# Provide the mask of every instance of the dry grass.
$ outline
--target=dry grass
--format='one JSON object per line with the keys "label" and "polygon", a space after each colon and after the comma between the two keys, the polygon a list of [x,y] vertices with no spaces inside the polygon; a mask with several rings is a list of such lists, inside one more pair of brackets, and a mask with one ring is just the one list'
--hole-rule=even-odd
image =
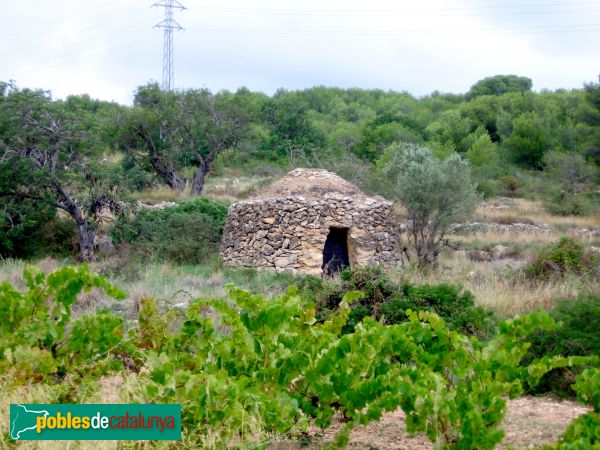
{"label": "dry grass", "polygon": [[[559,298],[575,298],[584,286],[581,281],[574,278],[569,278],[565,280],[556,280],[540,282],[535,282],[527,280],[516,280],[495,276],[484,278],[475,273],[475,276],[457,280],[475,295],[477,304],[494,310],[503,318],[513,317],[517,314],[524,314],[539,309],[551,309]],[[600,294],[600,284],[596,282],[591,285],[586,286],[587,290]]]}
{"label": "dry grass", "polygon": [[600,229],[600,216],[555,216],[546,212],[540,202],[523,199],[510,199],[499,204],[507,208],[499,209],[491,207],[480,206],[474,214],[473,221],[503,224],[521,223],[530,224],[548,224],[553,231],[548,233],[540,232],[502,232],[494,230],[467,235],[452,235],[450,240],[459,243],[462,248],[469,248],[476,244],[491,247],[497,244],[516,246],[521,248],[529,246],[534,248],[555,242],[561,236],[567,234],[584,244],[596,244],[599,238],[590,234],[571,234],[566,231],[584,229],[593,230]]}
{"label": "dry grass", "polygon": [[[124,300],[118,301],[108,297],[99,289],[81,293],[73,308],[75,317],[99,309],[108,309],[130,320],[136,319],[139,303],[144,298],[155,298],[165,309],[176,308],[185,308],[193,298],[225,298],[227,294],[227,284],[232,283],[241,288],[270,297],[282,294],[295,279],[291,274],[279,274],[269,271],[257,271],[250,269],[224,269],[216,262],[212,264],[178,266],[166,262],[144,264],[136,262],[120,261],[116,256],[114,259],[100,260],[90,265],[94,272],[103,274],[114,284],[124,291],[128,297]],[[29,264],[21,260],[0,260],[0,282],[7,281],[21,291],[26,291],[26,285],[21,272]],[[50,258],[46,258],[33,264],[48,273],[68,263]]]}
{"label": "dry grass", "polygon": [[143,202],[152,204],[165,201],[174,202],[178,202],[186,199],[190,197],[189,189],[187,189],[180,191],[170,188],[167,186],[161,185],[150,189],[134,192],[132,195],[135,199]]}
{"label": "dry grass", "polygon": [[552,227],[564,228],[568,227],[581,228],[596,228],[600,227],[600,216],[555,216],[548,213],[540,202],[523,199],[513,199],[505,205],[509,207],[505,209],[478,208],[475,214],[489,222],[506,223],[518,219],[523,223],[549,224]]}
{"label": "dry grass", "polygon": [[[290,283],[294,282],[293,278],[261,271],[225,270],[216,262],[206,265],[174,266],[168,263],[156,264],[132,263],[126,259],[120,264],[114,265],[108,259],[91,265],[94,270],[107,274],[108,278],[128,294],[128,299],[118,303],[95,290],[82,296],[76,307],[78,313],[100,307],[107,307],[128,317],[135,315],[135,309],[143,297],[153,297],[164,303],[183,307],[193,298],[223,298],[226,294],[226,284],[232,282],[243,288],[266,295],[277,295]],[[592,278],[569,276],[536,282],[525,278],[516,271],[507,270],[498,262],[473,262],[447,251],[442,253],[439,270],[426,274],[413,270],[405,270],[393,276],[416,283],[436,283],[445,282],[458,283],[474,293],[479,304],[493,309],[503,317],[529,312],[535,309],[552,307],[557,299],[575,297],[581,290],[600,294],[600,280]],[[538,252],[541,247],[557,240],[560,233],[525,233],[492,231],[468,236],[451,236],[451,240],[460,248],[489,249],[498,244],[509,246],[511,258],[520,258],[522,264]],[[598,225],[598,217],[560,217],[547,215],[539,203],[520,199],[509,199],[507,209],[480,208],[478,212],[489,220],[498,220],[522,217],[537,223],[568,224],[591,228]],[[224,177],[207,179],[207,195],[240,198],[245,191],[256,189],[268,182],[268,178],[258,179],[229,175]],[[0,281],[7,281],[22,289],[24,285],[22,271],[25,263],[17,260],[0,261]],[[35,264],[48,273],[66,263],[46,257]],[[155,199],[166,198],[166,193],[173,195],[173,191],[162,188],[151,192]],[[585,244],[591,243],[592,238],[579,236],[579,240]]]}
{"label": "dry grass", "polygon": [[[246,198],[253,193],[269,184],[273,180],[269,177],[258,178],[254,177],[232,176],[224,176],[220,177],[207,177],[202,195],[212,199],[227,202],[235,202]],[[165,201],[174,202],[180,202],[191,197],[189,186],[181,192],[162,185],[153,188],[133,193],[134,198],[145,203],[153,204]]]}
{"label": "dry grass", "polygon": [[5,281],[18,288],[24,288],[26,285],[23,276],[23,271],[26,266],[32,265],[46,273],[52,272],[63,265],[61,262],[53,258],[47,257],[32,263],[23,260],[15,259],[8,259],[0,260],[0,283]]}
{"label": "dry grass", "polygon": [[[45,404],[58,403],[56,396],[57,390],[51,386],[43,384],[34,384],[22,385],[15,387],[10,385],[10,380],[0,377],[0,410],[4,412],[0,417],[0,436],[8,435],[10,426],[8,410],[11,403],[34,404]],[[114,441],[19,441],[17,448],[27,450],[60,450],[71,449],[110,450],[119,448],[118,442]],[[104,377],[97,381],[95,388],[83,393],[81,401],[85,403],[96,403],[101,404],[120,403],[118,392],[123,379],[118,375]],[[0,441],[0,448],[16,448],[12,446],[8,447],[5,441]]]}
{"label": "dry grass", "polygon": [[[481,241],[493,246],[500,243],[505,244],[517,243],[522,244],[534,244],[538,243],[547,244],[554,242],[558,239],[557,235],[553,233],[525,233],[509,232],[489,231],[475,234],[465,235],[455,235],[451,236],[451,240],[466,244],[473,243],[477,241]],[[588,238],[581,237],[578,239],[583,240]]]}
{"label": "dry grass", "polygon": [[537,309],[551,309],[559,298],[575,298],[581,291],[585,291],[600,295],[600,280],[574,276],[568,276],[542,281],[536,281],[528,279],[518,272],[507,266],[502,271],[495,262],[475,262],[448,254],[443,254],[440,263],[440,268],[432,272],[423,272],[416,270],[407,270],[394,274],[394,278],[417,284],[425,284],[448,283],[459,284],[474,294],[476,303],[484,307],[492,309],[502,318],[507,318],[531,312]]}
{"label": "dry grass", "polygon": [[263,178],[236,176],[238,177],[224,176],[226,177],[212,178],[207,179],[203,195],[218,200],[222,200],[230,202],[238,201],[247,198],[256,192],[267,186],[273,179],[269,177],[261,177]]}
{"label": "dry grass", "polygon": [[[109,276],[110,280],[127,293],[127,300],[115,301],[97,290],[82,294],[74,307],[74,313],[78,315],[101,308],[108,308],[131,320],[137,316],[137,308],[142,298],[149,297],[155,298],[165,307],[185,308],[192,298],[225,298],[227,289],[226,285],[231,282],[245,289],[268,296],[279,295],[293,279],[284,274],[280,275],[265,271],[223,270],[210,266],[175,266],[165,263],[140,266],[130,273],[119,273]],[[539,308],[550,309],[559,298],[574,298],[581,290],[600,295],[600,279],[587,277],[568,276],[541,281],[533,281],[507,266],[502,268],[498,262],[476,262],[444,252],[441,257],[439,270],[428,272],[408,269],[390,274],[392,278],[417,284],[455,283],[460,284],[475,295],[477,304],[495,310],[503,318],[533,311]],[[22,290],[25,286],[21,274],[24,263],[16,261],[4,262],[0,267],[0,281],[8,281]],[[54,260],[43,260],[47,270],[57,267],[61,264]]]}
{"label": "dry grass", "polygon": [[225,283],[223,273],[218,271],[211,272],[206,266],[189,266],[179,267],[165,263],[150,265],[144,268],[139,277],[131,281],[115,278],[114,282],[123,288],[134,303],[145,297],[152,297],[173,304],[187,303],[190,299],[199,297],[208,298],[223,297],[225,293]]}

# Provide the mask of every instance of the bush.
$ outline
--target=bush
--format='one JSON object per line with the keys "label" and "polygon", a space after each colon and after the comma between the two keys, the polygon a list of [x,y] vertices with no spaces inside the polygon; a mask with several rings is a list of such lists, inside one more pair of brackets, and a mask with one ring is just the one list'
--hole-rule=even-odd
{"label": "bush", "polygon": [[132,219],[125,216],[120,217],[111,231],[114,242],[132,244],[139,254],[168,260],[178,263],[197,263],[205,261],[218,250],[227,214],[227,209],[223,204],[204,198],[199,198],[160,210],[143,209]]}
{"label": "bush", "polygon": [[[76,229],[73,221],[57,214],[57,208],[47,199],[34,200],[26,198],[22,199],[14,199],[4,196],[0,201],[0,257],[7,258],[21,258],[28,259],[50,255],[55,256],[66,256],[76,253],[78,242]],[[13,177],[13,174],[0,171],[0,184],[6,183],[3,177]]]}
{"label": "bush", "polygon": [[317,299],[317,307],[320,311],[319,318],[326,318],[339,304],[346,293],[352,291],[360,291],[364,296],[350,305],[351,309],[347,323],[343,330],[346,333],[352,332],[355,326],[366,316],[372,316],[389,324],[398,324],[408,320],[406,310],[434,312],[445,320],[450,328],[465,334],[474,335],[486,339],[494,333],[497,321],[495,314],[474,304],[474,296],[468,291],[462,291],[460,286],[447,284],[415,286],[409,283],[400,285],[391,281],[379,266],[343,270],[340,276],[340,283],[326,283],[312,290],[301,284],[300,289],[311,292]]}
{"label": "bush", "polygon": [[157,185],[156,177],[154,174],[144,170],[138,166],[136,164],[124,172],[124,177],[125,183],[129,191],[140,191],[145,189],[149,189]]}
{"label": "bush", "polygon": [[507,175],[499,178],[498,180],[508,195],[515,195],[517,191],[522,185],[518,179],[511,175]]}
{"label": "bush", "polygon": [[[532,345],[528,354],[529,360],[545,356],[587,356],[600,355],[600,295],[582,294],[576,299],[566,299],[559,301],[555,307],[549,313],[559,325],[554,331],[539,331],[530,338]],[[569,367],[552,370],[545,375],[534,392],[539,393],[552,392],[561,396],[574,395],[571,385],[582,369],[577,370]]]}
{"label": "bush", "polygon": [[551,214],[563,216],[584,216],[590,214],[592,207],[589,200],[583,194],[571,194],[563,192],[556,192],[549,197],[549,198],[545,203],[545,209]]}
{"label": "bush", "polygon": [[405,311],[409,309],[416,310],[425,310],[434,312],[444,319],[450,328],[469,335],[476,335],[482,338],[486,338],[493,334],[497,322],[494,313],[474,304],[474,295],[468,291],[463,291],[460,285],[445,284],[416,286],[406,283],[402,288],[404,296],[400,299],[392,300],[381,307],[381,314],[386,322],[390,324],[400,323],[408,320]]}
{"label": "bush", "polygon": [[77,255],[79,250],[79,239],[76,226],[73,220],[69,218],[57,218],[44,224],[40,228],[38,238],[38,250],[35,256],[55,256],[60,257]]}
{"label": "bush", "polygon": [[568,273],[574,273],[580,276],[593,269],[595,263],[594,256],[584,257],[583,246],[573,239],[567,237],[563,237],[556,243],[543,248],[534,261],[527,265],[524,270],[527,276],[531,278],[547,278],[554,275],[562,275]]}
{"label": "bush", "polygon": [[497,180],[487,179],[483,179],[477,183],[477,187],[476,188],[478,192],[482,194],[485,199],[492,198],[498,196],[502,189],[502,184]]}
{"label": "bush", "polygon": [[78,267],[63,267],[47,275],[34,268],[26,268],[22,274],[27,286],[27,291],[22,293],[6,282],[0,283],[0,373],[9,384],[18,383],[30,385],[37,382],[67,383],[94,376],[99,376],[112,369],[122,369],[123,363],[116,357],[123,348],[121,344],[123,340],[122,318],[102,310],[91,315],[80,316],[76,321],[72,319],[73,307],[81,292],[88,292],[94,288],[102,289],[108,296],[117,299],[124,299],[126,295],[105,279],[91,272],[86,264]]}
{"label": "bush", "polygon": [[75,224],[72,220],[55,216],[53,211],[39,217],[34,217],[23,215],[18,216],[21,221],[17,222],[4,210],[0,215],[0,256],[5,257],[30,259],[38,257],[51,256],[63,257],[74,255],[78,252],[78,238]]}
{"label": "bush", "polygon": [[579,401],[592,406],[593,410],[579,417],[572,422],[560,437],[558,443],[555,448],[558,450],[565,450],[577,448],[586,449],[596,449],[600,447],[600,370],[596,368],[591,368],[584,371],[577,379],[573,387]]}

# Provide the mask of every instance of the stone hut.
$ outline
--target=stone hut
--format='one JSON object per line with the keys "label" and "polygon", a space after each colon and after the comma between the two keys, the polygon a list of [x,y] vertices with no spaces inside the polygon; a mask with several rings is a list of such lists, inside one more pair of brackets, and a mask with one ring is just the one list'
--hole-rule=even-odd
{"label": "stone hut", "polygon": [[399,259],[396,249],[395,218],[392,203],[380,197],[368,197],[357,187],[333,173],[320,169],[295,169],[263,191],[251,198],[234,204],[230,207],[220,252],[223,262],[229,266],[244,266],[262,268],[272,268],[278,271],[289,270],[296,273],[320,275],[333,273],[347,266],[370,265],[381,264],[385,266],[398,265]]}

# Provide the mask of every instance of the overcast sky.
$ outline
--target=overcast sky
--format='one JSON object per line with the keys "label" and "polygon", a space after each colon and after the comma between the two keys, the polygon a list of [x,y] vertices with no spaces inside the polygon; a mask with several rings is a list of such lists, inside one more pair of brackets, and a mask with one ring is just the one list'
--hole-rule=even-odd
{"label": "overcast sky", "polygon": [[[497,74],[516,74],[532,77],[534,89],[581,88],[584,82],[597,81],[600,70],[600,1],[567,0],[367,0],[288,0],[180,0],[187,10],[175,12],[175,19],[186,30],[175,32],[175,88],[205,87],[215,91],[223,89],[235,90],[241,86],[271,94],[278,88],[299,89],[317,85],[388,89],[424,95],[435,91],[465,93],[478,79]],[[151,6],[158,0],[20,0],[2,3],[3,28],[0,32],[0,81],[16,80],[17,86],[50,89],[56,97],[85,93],[97,98],[130,104],[136,87],[151,80],[162,81],[163,31],[152,27],[163,19],[165,9]]]}

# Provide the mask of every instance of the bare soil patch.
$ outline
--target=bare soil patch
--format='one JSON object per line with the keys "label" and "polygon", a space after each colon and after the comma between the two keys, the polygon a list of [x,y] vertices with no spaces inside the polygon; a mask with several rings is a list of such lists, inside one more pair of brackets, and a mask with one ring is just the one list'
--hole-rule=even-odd
{"label": "bare soil patch", "polygon": [[[496,448],[505,449],[509,446],[519,449],[535,448],[556,442],[571,421],[577,417],[588,412],[589,408],[577,402],[546,397],[523,397],[509,401],[508,411],[502,426],[506,433],[503,442]],[[384,414],[380,421],[369,425],[356,427],[353,431],[347,448],[358,449],[430,450],[434,447],[424,434],[409,434],[405,427],[405,414],[400,410]],[[319,449],[332,440],[333,436],[343,427],[343,423],[337,422],[323,433],[317,428],[309,430],[311,441],[309,445],[303,446],[296,442],[285,441],[274,443],[269,449],[274,450]]]}

